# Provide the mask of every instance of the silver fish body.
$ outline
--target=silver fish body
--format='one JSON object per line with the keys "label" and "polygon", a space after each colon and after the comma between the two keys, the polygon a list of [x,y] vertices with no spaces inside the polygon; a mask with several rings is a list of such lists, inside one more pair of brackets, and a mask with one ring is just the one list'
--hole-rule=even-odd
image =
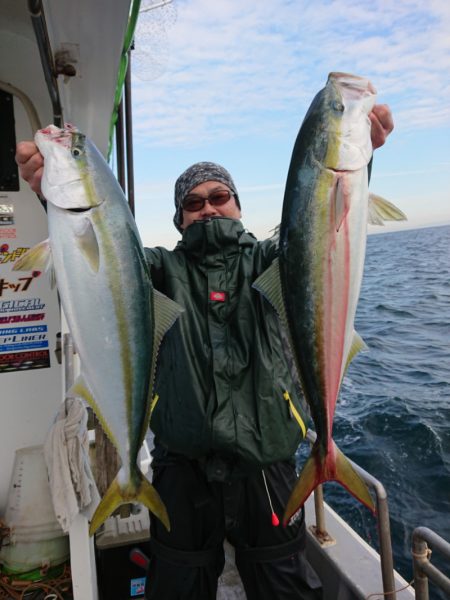
{"label": "silver fish body", "polygon": [[317,441],[288,504],[285,517],[291,516],[318,483],[332,479],[339,481],[362,502],[373,509],[373,502],[365,486],[332,440],[332,430],[335,407],[345,370],[350,359],[363,344],[353,329],[363,273],[366,243],[369,199],[367,167],[372,154],[369,113],[375,102],[375,90],[367,79],[332,72],[325,88],[316,97],[306,117],[295,146],[287,180],[280,239],[280,273],[290,332],[304,392],[309,403],[317,434]]}
{"label": "silver fish body", "polygon": [[152,287],[141,241],[135,223],[121,189],[104,159],[90,141],[69,125],[64,130],[51,126],[36,133],[35,140],[45,160],[42,188],[48,203],[49,240],[32,249],[16,266],[20,269],[35,268],[36,264],[51,261],[63,308],[81,363],[81,375],[68,393],[83,397],[92,407],[111,441],[118,450],[122,465],[117,477],[111,485],[93,517],[90,529],[92,534],[121,503],[133,501],[145,503],[169,528],[168,514],[157,493],[142,474],[137,463],[139,451],[148,428],[151,390],[157,349],[162,337],[181,311],[174,303],[155,292]]}
{"label": "silver fish body", "polygon": [[[304,393],[310,407],[317,434],[317,440],[296,484],[285,511],[284,522],[288,522],[317,485],[328,480],[337,480],[362,502],[374,510],[373,500],[366,486],[337,447],[332,438],[333,417],[341,383],[348,364],[356,352],[364,346],[354,329],[354,321],[364,267],[369,202],[368,183],[368,167],[372,154],[369,114],[375,102],[375,90],[367,79],[341,73],[331,73],[324,89],[317,94],[303,122],[295,144],[287,179],[279,241],[278,272],[267,285],[268,276],[255,284],[277,307],[288,331],[292,350]],[[279,285],[274,284],[274,279],[279,278]]]}

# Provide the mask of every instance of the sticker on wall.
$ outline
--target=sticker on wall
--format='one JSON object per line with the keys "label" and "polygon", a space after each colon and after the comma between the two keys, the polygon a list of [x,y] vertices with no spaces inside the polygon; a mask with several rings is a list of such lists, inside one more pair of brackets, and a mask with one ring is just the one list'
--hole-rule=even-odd
{"label": "sticker on wall", "polygon": [[0,316],[0,325],[12,324],[19,323],[41,321],[45,319],[45,313],[31,313],[31,314]]}
{"label": "sticker on wall", "polygon": [[0,264],[9,264],[13,263],[29,249],[28,247],[18,247],[14,248],[9,245],[11,244],[5,243],[0,243]]}
{"label": "sticker on wall", "polygon": [[42,311],[45,307],[45,303],[39,298],[27,298],[25,299],[18,299],[0,300],[0,315],[3,314],[17,312],[21,312]]}
{"label": "sticker on wall", "polygon": [[0,228],[6,227],[10,227],[14,225],[14,212],[13,203],[5,197],[0,197]]}
{"label": "sticker on wall", "polygon": [[0,353],[37,349],[41,349],[48,348],[47,325],[35,325],[37,326],[12,327],[0,329]]}
{"label": "sticker on wall", "polygon": [[0,297],[7,291],[15,293],[28,291],[33,281],[41,275],[41,271],[34,271],[29,275],[18,277],[0,277]]}
{"label": "sticker on wall", "polygon": [[143,596],[145,592],[145,584],[146,580],[145,576],[140,578],[135,578],[130,580],[130,594],[134,599],[134,597]]}
{"label": "sticker on wall", "polygon": [[4,227],[0,226],[0,240],[3,239],[15,239],[17,236],[17,232],[15,228],[8,227],[2,228]]}
{"label": "sticker on wall", "polygon": [[45,368],[50,368],[50,355],[49,350],[32,350],[25,352],[13,352],[0,354],[0,373]]}

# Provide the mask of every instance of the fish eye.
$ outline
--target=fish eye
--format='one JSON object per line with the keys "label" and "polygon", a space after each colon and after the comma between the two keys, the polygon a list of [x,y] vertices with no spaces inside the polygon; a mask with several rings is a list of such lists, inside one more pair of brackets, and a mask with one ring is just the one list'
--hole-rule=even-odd
{"label": "fish eye", "polygon": [[70,133],[71,139],[71,153],[73,157],[77,159],[84,155],[85,151],[85,136],[77,131]]}
{"label": "fish eye", "polygon": [[333,102],[333,107],[336,111],[343,112],[344,112],[344,104],[337,100]]}
{"label": "fish eye", "polygon": [[78,147],[74,147],[73,149],[72,147],[71,153],[74,158],[79,158],[83,153],[82,149]]}

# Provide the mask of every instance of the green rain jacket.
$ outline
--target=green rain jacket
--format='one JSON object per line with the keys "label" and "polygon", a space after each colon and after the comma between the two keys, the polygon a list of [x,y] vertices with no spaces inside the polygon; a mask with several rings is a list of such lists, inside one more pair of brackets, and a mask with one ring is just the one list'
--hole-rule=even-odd
{"label": "green rain jacket", "polygon": [[215,218],[207,221],[195,222],[186,229],[181,240],[172,252],[162,248],[145,249],[154,287],[181,305],[185,310],[164,338],[159,351],[150,424],[157,442],[170,451],[192,458],[224,457],[245,471],[292,457],[306,432],[308,410],[294,376],[290,357],[277,315],[272,307],[252,285],[255,280],[271,263],[277,254],[277,245],[271,240],[259,242],[245,230],[240,221],[227,218]]}

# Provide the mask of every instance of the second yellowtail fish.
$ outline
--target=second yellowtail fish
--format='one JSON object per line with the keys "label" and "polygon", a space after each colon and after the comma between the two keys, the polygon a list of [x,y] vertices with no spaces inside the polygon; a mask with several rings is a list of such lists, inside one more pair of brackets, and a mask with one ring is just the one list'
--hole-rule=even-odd
{"label": "second yellowtail fish", "polygon": [[284,523],[289,522],[316,486],[327,480],[336,480],[374,512],[374,504],[368,488],[333,441],[332,431],[335,408],[345,370],[356,353],[365,345],[354,329],[354,321],[363,272],[370,204],[371,220],[404,219],[404,214],[381,198],[369,199],[368,184],[368,165],[372,156],[370,113],[375,103],[376,93],[371,83],[365,78],[342,73],[331,73],[325,86],[314,99],[304,120],[295,144],[287,179],[279,241],[279,260],[255,282],[255,286],[275,305],[289,334],[291,347],[305,396],[309,405],[317,434],[317,439],[286,507]]}

